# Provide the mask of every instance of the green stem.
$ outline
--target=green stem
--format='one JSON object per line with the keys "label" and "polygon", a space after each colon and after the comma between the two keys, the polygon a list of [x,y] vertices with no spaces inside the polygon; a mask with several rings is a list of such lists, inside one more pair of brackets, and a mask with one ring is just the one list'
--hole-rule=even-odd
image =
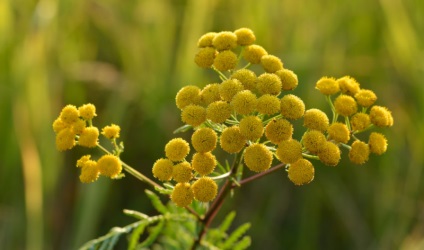
{"label": "green stem", "polygon": [[228,78],[220,71],[213,66],[212,65],[212,69],[219,74],[219,75],[222,79],[223,80],[228,80]]}
{"label": "green stem", "polygon": [[331,99],[331,96],[330,95],[326,95],[326,99],[330,106],[332,113],[333,118],[332,119],[332,123],[335,123],[337,121],[338,117],[338,115],[336,111],[335,112],[335,108]]}
{"label": "green stem", "polygon": [[351,125],[349,119],[349,117],[347,116],[345,116],[345,123],[348,128],[349,131],[351,131]]}
{"label": "green stem", "polygon": [[351,148],[352,147],[346,144],[342,143],[339,145],[341,145],[346,148],[350,150]]}
{"label": "green stem", "polygon": [[310,155],[305,153],[302,153],[302,156],[305,158],[316,160],[319,160],[319,157],[314,155]]}

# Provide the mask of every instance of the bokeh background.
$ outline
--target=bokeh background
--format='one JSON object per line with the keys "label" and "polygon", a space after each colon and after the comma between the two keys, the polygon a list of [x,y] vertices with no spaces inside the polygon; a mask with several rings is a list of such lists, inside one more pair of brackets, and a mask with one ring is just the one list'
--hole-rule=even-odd
{"label": "bokeh background", "polygon": [[126,148],[122,159],[149,176],[154,160],[163,156],[163,145],[173,137],[172,131],[182,124],[174,100],[176,92],[184,85],[191,84],[201,86],[219,80],[211,71],[198,68],[193,62],[197,40],[203,33],[248,27],[255,31],[258,42],[270,53],[281,57],[286,67],[298,74],[300,85],[293,93],[302,97],[308,108],[315,107],[329,111],[322,96],[313,88],[320,76],[354,76],[363,88],[373,89],[379,97],[377,104],[387,106],[393,111],[395,125],[389,129],[381,130],[389,140],[389,151],[381,157],[372,157],[366,165],[356,167],[345,160],[335,169],[316,163],[316,179],[307,186],[295,187],[281,171],[249,184],[236,192],[234,197],[227,201],[217,220],[231,210],[237,210],[236,226],[248,220],[254,225],[249,232],[253,240],[252,249],[424,249],[424,114],[424,0],[359,0],[355,1],[269,0],[264,1],[204,0],[144,0],[130,1],[108,0],[0,0],[0,249],[75,249],[90,239],[104,235],[112,226],[123,226],[133,221],[122,214],[124,208],[142,211],[151,215],[155,213],[143,191],[147,187],[132,177],[117,181],[102,178],[94,184],[79,184],[75,161],[84,153],[100,154],[98,151],[78,148],[62,153],[56,151],[51,124],[65,104],[79,105],[90,102],[97,106],[96,124],[101,127],[113,123],[120,124]]}

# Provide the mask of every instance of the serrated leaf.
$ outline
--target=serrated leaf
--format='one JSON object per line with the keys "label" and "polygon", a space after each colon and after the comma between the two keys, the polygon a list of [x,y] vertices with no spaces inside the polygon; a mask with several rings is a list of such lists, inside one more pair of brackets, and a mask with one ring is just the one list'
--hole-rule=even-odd
{"label": "serrated leaf", "polygon": [[125,214],[129,216],[133,217],[140,220],[148,219],[149,217],[149,216],[143,213],[133,210],[124,209],[123,211],[124,213]]}
{"label": "serrated leaf", "polygon": [[107,250],[113,250],[113,248],[116,244],[118,240],[120,235],[116,235],[112,237],[108,244]]}
{"label": "serrated leaf", "polygon": [[185,132],[191,129],[192,128],[194,127],[190,125],[184,125],[180,127],[173,131],[174,134]]}
{"label": "serrated leaf", "polygon": [[244,236],[240,241],[233,245],[233,250],[243,250],[248,248],[251,244],[251,240],[250,236]]}
{"label": "serrated leaf", "polygon": [[246,233],[246,232],[251,226],[251,224],[249,223],[244,223],[235,230],[233,232],[224,243],[222,247],[222,248],[227,249],[231,249],[233,245],[242,235]]}
{"label": "serrated leaf", "polygon": [[141,234],[143,234],[144,230],[146,226],[146,223],[143,223],[138,226],[138,227],[133,230],[133,232],[130,237],[129,242],[128,250],[134,250],[136,247]]}
{"label": "serrated leaf", "polygon": [[156,194],[149,190],[145,190],[145,192],[151,201],[153,206],[154,206],[157,211],[163,214],[164,214],[168,213],[168,209],[166,207],[162,202],[158,196]]}
{"label": "serrated leaf", "polygon": [[170,189],[159,187],[156,186],[154,187],[155,189],[158,193],[168,195],[172,193],[172,190]]}
{"label": "serrated leaf", "polygon": [[140,248],[147,247],[154,243],[156,239],[159,235],[163,228],[165,223],[162,219],[157,225],[153,227],[149,235],[146,240],[145,240],[141,243],[137,245],[137,249]]}
{"label": "serrated leaf", "polygon": [[234,210],[227,215],[222,223],[219,227],[219,231],[223,234],[225,234],[227,230],[228,230],[232,223],[236,215],[236,213]]}

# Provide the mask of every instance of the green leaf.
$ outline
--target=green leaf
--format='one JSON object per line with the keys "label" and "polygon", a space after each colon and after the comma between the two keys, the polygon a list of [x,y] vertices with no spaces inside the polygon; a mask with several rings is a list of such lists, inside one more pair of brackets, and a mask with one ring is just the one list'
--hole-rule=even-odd
{"label": "green leaf", "polygon": [[180,127],[173,131],[174,134],[185,132],[191,129],[192,128],[194,128],[190,125],[184,125]]}
{"label": "green leaf", "polygon": [[251,224],[249,223],[244,223],[235,230],[233,232],[224,243],[222,247],[222,248],[227,249],[231,249],[233,245],[242,235],[246,233],[246,232],[251,226]]}
{"label": "green leaf", "polygon": [[236,213],[234,210],[227,215],[222,223],[219,227],[219,231],[223,234],[225,234],[227,230],[228,230],[232,223],[236,215]]}
{"label": "green leaf", "polygon": [[124,209],[123,211],[124,213],[125,214],[129,216],[133,217],[140,220],[148,219],[149,217],[149,216],[143,213],[133,210]]}
{"label": "green leaf", "polygon": [[250,236],[244,236],[240,241],[235,244],[234,243],[233,250],[243,250],[248,248],[251,244],[251,240]]}
{"label": "green leaf", "polygon": [[168,209],[166,207],[161,201],[160,199],[156,194],[149,190],[145,190],[145,192],[151,201],[153,206],[154,206],[157,211],[163,214],[164,214],[168,213]]}
{"label": "green leaf", "polygon": [[134,250],[136,247],[141,234],[143,234],[144,230],[146,226],[146,223],[142,223],[135,229],[133,231],[129,240],[129,243],[128,250]]}
{"label": "green leaf", "polygon": [[162,230],[164,226],[165,222],[164,220],[161,220],[156,226],[152,228],[149,235],[146,240],[141,243],[137,245],[137,249],[140,248],[147,247],[154,243],[157,237],[158,237]]}

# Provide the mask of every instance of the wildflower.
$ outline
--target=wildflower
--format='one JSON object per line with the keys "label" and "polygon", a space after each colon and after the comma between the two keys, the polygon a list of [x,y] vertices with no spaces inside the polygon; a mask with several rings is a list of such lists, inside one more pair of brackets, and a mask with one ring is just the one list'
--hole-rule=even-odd
{"label": "wildflower", "polygon": [[209,84],[207,85],[201,90],[200,95],[201,102],[206,105],[208,105],[212,103],[213,102],[221,100],[221,98],[219,94],[219,86],[221,86],[217,83],[212,83],[214,84]]}
{"label": "wildflower", "polygon": [[60,117],[58,118],[54,121],[52,125],[53,127],[53,129],[55,133],[59,133],[62,130],[68,127],[68,125],[62,121],[62,120]]}
{"label": "wildflower", "polygon": [[218,123],[224,123],[231,115],[233,111],[233,110],[230,104],[224,101],[215,101],[208,106],[206,112],[206,117],[213,122]]}
{"label": "wildflower", "polygon": [[62,110],[59,117],[64,123],[70,125],[76,122],[79,118],[79,113],[77,108],[73,105],[66,105]]}
{"label": "wildflower", "polygon": [[282,85],[281,80],[277,75],[269,73],[262,73],[257,79],[257,89],[260,94],[265,94],[278,95],[281,93]]}
{"label": "wildflower", "polygon": [[368,143],[370,151],[375,154],[380,155],[386,152],[387,148],[387,140],[384,135],[381,134],[376,132],[372,132],[370,135]]}
{"label": "wildflower", "polygon": [[349,152],[349,157],[350,161],[356,164],[363,164],[367,161],[369,157],[370,151],[369,145],[361,141],[357,140],[352,143],[351,148]]}
{"label": "wildflower", "polygon": [[292,124],[288,121],[284,119],[274,119],[268,123],[265,129],[265,134],[266,136],[272,143],[277,144],[284,140],[288,140],[292,137],[293,129],[293,128]]}
{"label": "wildflower", "polygon": [[365,113],[357,113],[353,115],[350,120],[351,127],[353,131],[360,131],[366,129],[371,123],[369,115]]}
{"label": "wildflower", "polygon": [[253,71],[246,69],[240,69],[236,71],[231,75],[231,79],[235,79],[239,80],[242,84],[244,88],[244,89],[254,91],[256,88],[256,81],[257,77],[255,73]]}
{"label": "wildflower", "polygon": [[333,140],[338,143],[346,143],[349,141],[350,137],[350,133],[348,128],[345,124],[337,122],[330,125],[327,130],[329,137],[330,140]]}
{"label": "wildflower", "polygon": [[268,115],[272,115],[278,113],[280,110],[280,102],[279,98],[273,95],[266,94],[264,95],[263,95],[257,99],[257,106],[256,108],[259,113]]}
{"label": "wildflower", "polygon": [[237,56],[233,51],[229,50],[222,50],[224,51],[220,51],[216,56],[213,62],[213,65],[217,70],[222,71],[232,70],[232,69],[236,68],[237,64],[238,61]]}
{"label": "wildflower", "polygon": [[81,106],[78,108],[79,114],[79,116],[83,118],[84,120],[88,121],[92,119],[96,116],[97,116],[96,111],[96,109],[94,105],[90,103],[89,104],[85,104]]}
{"label": "wildflower", "polygon": [[292,71],[287,69],[280,69],[273,74],[275,74],[281,79],[282,87],[283,90],[292,90],[296,88],[298,84],[298,78],[296,74]]}
{"label": "wildflower", "polygon": [[302,158],[302,146],[300,142],[294,139],[290,139],[288,140],[282,141],[278,146],[277,150],[276,151],[277,158],[283,163],[290,164],[295,162]]}
{"label": "wildflower", "polygon": [[200,94],[199,96],[201,89],[196,86],[190,85],[184,87],[179,90],[176,96],[176,104],[178,108],[182,110],[183,109],[187,106],[189,105],[198,104],[200,100]]}
{"label": "wildflower", "polygon": [[234,110],[239,114],[246,115],[251,113],[255,111],[257,103],[257,99],[255,94],[254,94],[249,90],[244,90],[239,92],[232,98],[231,104]]}
{"label": "wildflower", "polygon": [[91,156],[92,155],[86,155],[82,156],[79,160],[77,160],[76,166],[81,168],[82,167],[84,166],[86,162],[90,160]]}
{"label": "wildflower", "polygon": [[98,137],[99,135],[99,131],[97,127],[86,127],[82,132],[78,140],[78,144],[81,146],[92,148],[97,146]]}
{"label": "wildflower", "polygon": [[256,116],[246,116],[241,120],[239,125],[240,127],[240,132],[243,136],[249,140],[254,141],[260,138],[262,135],[264,131],[264,126],[263,128],[262,121]]}
{"label": "wildflower", "polygon": [[305,106],[302,100],[298,97],[294,95],[290,94],[289,95],[285,95],[280,101],[281,114],[286,118],[289,119],[295,120],[301,118],[304,114],[305,110]]}
{"label": "wildflower", "polygon": [[241,151],[241,150],[244,146],[246,142],[246,138],[241,134],[240,129],[238,126],[231,126],[233,127],[228,127],[224,129],[221,135],[220,140],[220,145],[223,150],[229,153],[237,153]]}
{"label": "wildflower", "polygon": [[181,114],[181,118],[183,122],[194,127],[196,127],[200,125],[204,122],[206,121],[206,110],[204,107],[197,105],[188,105],[183,109]]}
{"label": "wildflower", "polygon": [[178,183],[174,188],[174,189],[171,195],[171,199],[177,206],[181,207],[185,207],[191,204],[194,197],[193,191],[189,183]]}
{"label": "wildflower", "polygon": [[215,32],[209,32],[203,35],[202,35],[198,41],[197,45],[199,48],[210,47],[212,46],[212,42],[215,37],[218,34]]}
{"label": "wildflower", "polygon": [[106,138],[111,139],[119,138],[120,134],[120,127],[118,125],[112,124],[109,126],[105,126],[102,130],[102,136],[103,134]]}
{"label": "wildflower", "polygon": [[374,104],[377,99],[377,97],[373,91],[365,89],[360,89],[354,96],[358,103],[360,105],[364,107],[369,107]]}
{"label": "wildflower", "polygon": [[191,139],[192,144],[194,148],[197,152],[206,152],[214,150],[216,146],[217,140],[217,135],[215,131],[209,128],[200,128],[193,133]]}
{"label": "wildflower", "polygon": [[379,127],[389,127],[393,125],[393,118],[390,111],[385,107],[379,106],[373,106],[370,111],[370,117],[371,123]]}
{"label": "wildflower", "polygon": [[281,59],[273,55],[265,55],[261,57],[261,64],[265,71],[269,73],[274,73],[278,71],[283,69],[283,64],[281,61]]}
{"label": "wildflower", "polygon": [[225,31],[224,31],[217,34],[216,34],[212,41],[212,45],[219,51],[228,50],[233,49],[237,47],[237,37],[233,32]]}
{"label": "wildflower", "polygon": [[153,166],[152,171],[154,177],[162,181],[167,181],[171,180],[172,176],[173,169],[174,165],[172,161],[168,159],[161,158],[156,161]]}
{"label": "wildflower", "polygon": [[98,178],[100,173],[99,170],[98,163],[92,160],[87,160],[81,168],[81,173],[79,177],[80,181],[83,183],[90,183],[96,181]]}
{"label": "wildflower", "polygon": [[108,155],[103,155],[98,161],[97,163],[100,173],[101,174],[108,177],[113,178],[115,178],[121,173],[122,169],[122,165],[119,158],[115,155],[107,154]]}
{"label": "wildflower", "polygon": [[352,97],[348,95],[344,95],[342,94],[335,99],[334,104],[335,109],[337,113],[343,116],[350,116],[357,112],[357,105],[353,97]]}
{"label": "wildflower", "polygon": [[326,141],[326,139],[323,133],[317,130],[308,130],[310,131],[306,131],[303,136],[302,139],[303,144],[308,151],[314,154],[318,153],[321,148]]}
{"label": "wildflower", "polygon": [[235,79],[224,80],[220,85],[220,89],[219,90],[221,98],[225,101],[230,102],[234,96],[235,95],[239,92],[243,90],[243,86],[241,82],[239,80]]}
{"label": "wildflower", "polygon": [[299,159],[299,160],[291,164],[290,165],[288,171],[288,178],[296,185],[302,185],[310,183],[314,178],[314,168],[311,162],[305,159]]}
{"label": "wildflower", "polygon": [[181,183],[189,182],[193,177],[191,164],[188,162],[184,161],[180,163],[175,165],[173,168],[172,177],[176,182]]}
{"label": "wildflower", "polygon": [[319,90],[322,94],[327,95],[332,95],[338,93],[340,90],[339,83],[332,77],[323,77],[317,81],[316,86],[315,88]]}
{"label": "wildflower", "polygon": [[353,96],[360,90],[360,86],[358,82],[353,78],[352,78],[349,76],[345,76],[336,80],[339,86],[342,93],[348,95]]}
{"label": "wildflower", "polygon": [[165,147],[165,154],[167,158],[174,162],[182,161],[188,154],[190,150],[190,148],[188,142],[181,138],[174,138],[167,143]]}
{"label": "wildflower", "polygon": [[70,129],[72,128],[66,128],[62,130],[56,135],[56,146],[59,151],[66,151],[64,150],[72,149],[75,145],[75,133]]}
{"label": "wildflower", "polygon": [[259,64],[261,61],[261,59],[263,56],[268,54],[264,48],[258,45],[253,44],[253,45],[247,45],[243,51],[243,56],[245,60],[252,64]]}
{"label": "wildflower", "polygon": [[194,60],[194,61],[199,67],[204,68],[209,68],[213,65],[217,52],[214,48],[210,47],[206,47],[204,48],[200,48],[196,54]]}
{"label": "wildflower", "polygon": [[215,181],[212,179],[208,177],[202,177],[194,182],[192,186],[192,189],[194,194],[194,198],[199,201],[202,202],[207,202],[211,201],[216,197],[217,193],[218,187]]}
{"label": "wildflower", "polygon": [[326,141],[321,147],[317,154],[317,155],[322,163],[329,166],[336,166],[339,162],[341,157],[340,155],[341,153],[339,148],[336,144]]}
{"label": "wildflower", "polygon": [[209,152],[205,152],[207,153],[196,153],[194,154],[192,159],[192,163],[191,163],[194,170],[198,172],[201,176],[207,175],[213,172],[217,163],[216,160],[215,156],[211,153]]}
{"label": "wildflower", "polygon": [[326,131],[329,125],[329,120],[326,114],[320,110],[318,109],[310,109],[305,112],[304,117],[304,126],[307,128],[315,130],[320,130],[318,131],[324,132]]}
{"label": "wildflower", "polygon": [[74,123],[73,123],[71,127],[73,132],[78,135],[79,134],[81,134],[86,127],[86,122],[84,120],[80,119],[79,119]]}
{"label": "wildflower", "polygon": [[256,39],[256,38],[252,30],[247,28],[242,28],[235,30],[234,33],[237,37],[237,44],[243,46],[250,45],[254,43]]}
{"label": "wildflower", "polygon": [[261,172],[266,170],[270,168],[272,161],[272,154],[271,152],[265,145],[256,143],[247,147],[245,151],[244,157],[244,161],[247,167],[251,170],[255,172]]}

